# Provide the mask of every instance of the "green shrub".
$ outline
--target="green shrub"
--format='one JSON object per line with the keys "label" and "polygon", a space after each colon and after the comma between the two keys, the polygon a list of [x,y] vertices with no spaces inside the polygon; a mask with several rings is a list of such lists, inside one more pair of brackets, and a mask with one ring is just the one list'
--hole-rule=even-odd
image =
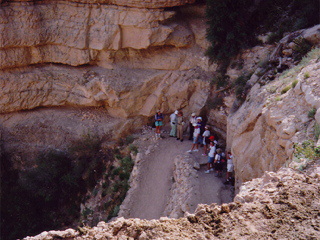
{"label": "green shrub", "polygon": [[320,152],[318,152],[318,150],[315,146],[314,142],[310,140],[306,140],[308,141],[305,141],[301,144],[295,144],[294,149],[295,147],[295,154],[294,152],[295,157],[300,158],[306,158],[310,160],[314,160],[319,158],[320,156]]}
{"label": "green shrub", "polygon": [[308,72],[304,74],[304,79],[306,79],[310,77],[310,74]]}
{"label": "green shrub", "polygon": [[229,83],[230,77],[227,75],[219,73],[217,73],[212,79],[212,84],[216,86],[218,88],[227,86]]}
{"label": "green shrub", "polygon": [[310,118],[314,118],[317,110],[315,107],[311,109],[308,113],[308,117]]}
{"label": "green shrub", "polygon": [[293,50],[294,50],[294,59],[299,61],[311,50],[313,45],[307,40],[301,37],[294,40],[295,46]]}
{"label": "green shrub", "polygon": [[[6,223],[6,230],[1,229],[1,235],[7,236],[7,239],[13,239],[22,238],[28,235],[34,235],[47,229],[52,229],[59,228],[70,225],[80,218],[80,203],[89,197],[86,193],[91,190],[102,176],[107,162],[110,161],[110,155],[101,151],[100,147],[101,143],[98,138],[87,135],[81,139],[74,141],[73,146],[70,146],[69,150],[64,152],[54,149],[45,151],[39,154],[35,161],[35,167],[20,173],[13,171],[10,166],[4,168],[6,173],[4,176],[1,168],[2,180],[1,199],[3,203],[10,208],[1,208],[1,216]],[[12,159],[7,159],[6,164],[10,163]],[[84,215],[90,214],[85,209]],[[97,194],[97,190],[93,190],[93,194]]]}
{"label": "green shrub", "polygon": [[292,85],[289,85],[285,87],[281,90],[281,94],[284,94],[288,92],[292,87]]}
{"label": "green shrub", "polygon": [[135,156],[138,152],[138,147],[132,144],[129,145],[129,150],[135,154]]}
{"label": "green shrub", "polygon": [[292,83],[292,88],[295,88],[296,84],[297,86],[298,80],[294,80]]}
{"label": "green shrub", "polygon": [[318,1],[312,0],[283,0],[275,1],[271,0],[257,1],[244,0],[240,1],[226,0],[207,0],[207,4],[206,15],[208,20],[207,39],[211,44],[206,53],[212,61],[222,61],[230,58],[238,54],[241,49],[245,49],[258,43],[256,35],[272,32],[269,36],[269,42],[274,42],[280,40],[285,32],[292,32],[304,28],[318,24],[319,20],[318,12],[319,6]]}

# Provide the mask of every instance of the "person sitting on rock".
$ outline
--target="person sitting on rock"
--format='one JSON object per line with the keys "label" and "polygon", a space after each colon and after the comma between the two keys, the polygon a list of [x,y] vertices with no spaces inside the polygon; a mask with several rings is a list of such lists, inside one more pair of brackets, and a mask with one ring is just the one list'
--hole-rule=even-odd
{"label": "person sitting on rock", "polygon": [[171,130],[169,135],[171,136],[169,137],[176,137],[177,129],[177,120],[178,110],[175,111],[175,112],[170,115],[170,120]]}
{"label": "person sitting on rock", "polygon": [[204,172],[207,173],[209,173],[213,171],[213,166],[214,158],[216,150],[216,146],[214,142],[212,141],[210,141],[209,147],[208,160],[207,164],[208,170]]}

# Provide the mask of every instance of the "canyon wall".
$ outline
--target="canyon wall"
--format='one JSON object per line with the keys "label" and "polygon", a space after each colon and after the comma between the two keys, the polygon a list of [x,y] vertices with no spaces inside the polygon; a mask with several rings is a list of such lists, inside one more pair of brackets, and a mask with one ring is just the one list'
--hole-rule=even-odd
{"label": "canyon wall", "polygon": [[[294,157],[295,149],[294,145],[307,141],[311,141],[316,143],[316,126],[320,124],[319,113],[320,115],[320,64],[318,59],[320,51],[318,47],[310,54],[311,56],[302,61],[299,65],[279,75],[276,79],[266,84],[262,84],[257,80],[257,76],[253,75],[249,82],[253,83],[251,90],[242,106],[235,113],[231,113],[228,117],[228,144],[235,156],[235,169],[237,177],[237,186],[239,186],[244,182],[261,176],[266,171],[277,171],[282,165],[291,166],[290,163]],[[315,117],[310,116],[310,111],[314,111]]]}
{"label": "canyon wall", "polygon": [[158,108],[167,115],[177,109],[182,109],[187,116],[193,112],[199,113],[206,102],[210,86],[211,73],[215,68],[204,55],[208,44],[205,38],[206,27],[204,15],[205,5],[189,5],[195,0],[159,1],[114,1],[44,1],[28,2],[24,1],[2,2],[0,10],[0,28],[2,33],[0,40],[0,84],[1,88],[0,103],[0,121],[5,149],[16,153],[15,159],[20,159],[34,151],[50,148],[63,148],[73,139],[89,132],[107,138],[111,142],[128,134],[148,122]]}

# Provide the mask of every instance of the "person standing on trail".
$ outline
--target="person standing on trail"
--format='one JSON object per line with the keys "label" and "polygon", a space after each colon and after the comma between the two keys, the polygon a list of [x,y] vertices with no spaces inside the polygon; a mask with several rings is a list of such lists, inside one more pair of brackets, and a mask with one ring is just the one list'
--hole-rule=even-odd
{"label": "person standing on trail", "polygon": [[221,160],[221,152],[222,152],[220,148],[216,150],[217,152],[216,156],[215,154],[214,167],[216,171],[216,175],[217,177],[221,177],[222,172],[223,168],[223,166]]}
{"label": "person standing on trail", "polygon": [[177,121],[177,140],[181,140],[179,141],[183,142],[183,128],[184,124],[185,124],[183,115],[182,111],[180,111],[178,112]]}
{"label": "person standing on trail", "polygon": [[208,168],[206,172],[205,170],[205,173],[209,173],[213,171],[213,165],[216,149],[216,144],[212,141],[210,141],[209,148],[208,158],[207,167]]}
{"label": "person standing on trail", "polygon": [[195,118],[197,119],[197,123],[193,125],[194,127],[193,137],[193,141],[192,148],[188,151],[186,152],[191,153],[192,151],[197,152],[199,151],[199,144],[201,144],[200,138],[201,138],[200,134],[201,122],[202,118],[200,117]]}
{"label": "person standing on trail", "polygon": [[205,130],[203,134],[202,135],[203,139],[204,151],[202,155],[205,156],[207,156],[208,146],[209,148],[210,138],[209,140],[210,134],[209,127],[207,126],[205,126]]}
{"label": "person standing on trail", "polygon": [[160,110],[157,110],[157,112],[155,116],[155,120],[156,132],[156,138],[159,139],[161,138],[161,128],[163,124],[163,115]]}
{"label": "person standing on trail", "polygon": [[233,156],[229,150],[227,153],[227,167],[226,180],[225,184],[233,183],[232,182],[232,174],[234,170],[233,160]]}
{"label": "person standing on trail", "polygon": [[176,137],[177,129],[177,119],[178,111],[176,110],[175,112],[170,115],[170,120],[171,130],[169,135],[171,136],[169,137]]}
{"label": "person standing on trail", "polygon": [[196,117],[197,118],[195,113],[192,113],[190,118],[189,121],[189,140],[193,140],[194,125],[197,123]]}

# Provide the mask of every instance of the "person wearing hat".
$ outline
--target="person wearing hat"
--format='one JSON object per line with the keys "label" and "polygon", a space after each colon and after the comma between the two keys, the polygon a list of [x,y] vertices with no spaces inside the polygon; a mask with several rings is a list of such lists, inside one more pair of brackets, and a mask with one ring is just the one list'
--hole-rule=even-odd
{"label": "person wearing hat", "polygon": [[180,111],[178,112],[177,123],[177,140],[181,140],[179,141],[183,142],[183,127],[185,123],[184,120],[182,111]]}
{"label": "person wearing hat", "polygon": [[171,130],[169,135],[171,136],[169,137],[176,137],[177,129],[177,120],[178,110],[175,111],[175,112],[170,115],[170,120]]}
{"label": "person wearing hat", "polygon": [[189,140],[193,140],[194,124],[198,123],[197,122],[196,118],[197,118],[195,113],[192,113],[190,118],[189,121],[189,132],[190,130],[189,135]]}
{"label": "person wearing hat", "polygon": [[197,117],[197,119],[196,117],[197,123],[193,124],[194,129],[193,136],[193,143],[191,149],[186,152],[190,153],[193,152],[197,152],[199,151],[198,147],[199,149],[199,144],[203,143],[201,142],[201,138],[202,138],[200,134],[201,121],[202,119],[201,117]]}
{"label": "person wearing hat", "polygon": [[210,134],[209,127],[207,126],[205,126],[205,130],[203,134],[202,133],[203,140],[203,144],[204,148],[203,149],[204,151],[202,155],[205,156],[207,156],[208,146],[209,148],[210,138],[209,140]]}
{"label": "person wearing hat", "polygon": [[156,112],[155,117],[156,135],[156,138],[160,139],[161,137],[160,133],[161,131],[161,127],[163,124],[163,115],[160,110],[157,110],[157,114]]}

